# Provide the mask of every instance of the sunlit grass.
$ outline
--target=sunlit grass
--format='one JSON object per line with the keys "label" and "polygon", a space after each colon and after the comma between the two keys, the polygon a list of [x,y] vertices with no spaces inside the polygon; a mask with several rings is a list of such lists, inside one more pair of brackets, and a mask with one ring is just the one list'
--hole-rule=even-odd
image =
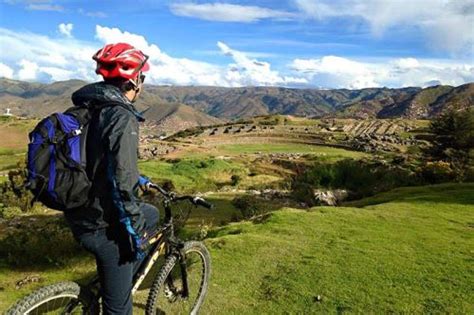
{"label": "sunlit grass", "polygon": [[[437,187],[416,188],[413,193],[408,188],[389,194],[385,194],[378,200],[379,204],[367,208],[321,207],[308,212],[289,209],[274,213],[265,224],[239,223],[225,227],[207,242],[213,258],[214,270],[210,294],[202,312],[211,313],[217,312],[249,314],[316,313],[470,313],[474,306],[472,262],[472,248],[474,241],[472,231],[472,215],[474,207],[473,185],[442,185]],[[424,196],[420,200],[412,197],[420,193]],[[458,199],[449,197],[455,192]]]}
{"label": "sunlit grass", "polygon": [[218,146],[219,151],[226,154],[251,154],[262,153],[266,154],[275,153],[291,153],[310,154],[323,157],[329,157],[333,156],[343,158],[360,158],[366,156],[365,153],[337,148],[332,147],[315,145],[292,143],[270,143],[266,144],[229,144]]}
{"label": "sunlit grass", "polygon": [[[288,208],[275,212],[263,223],[241,222],[218,228],[219,222],[227,220],[237,212],[231,205],[232,194],[218,194],[207,197],[219,206],[215,212],[197,208],[188,225],[196,231],[201,223],[210,224],[215,227],[206,243],[211,252],[213,270],[209,292],[202,310],[202,314],[215,314],[352,313],[470,313],[474,306],[472,259],[474,236],[472,232],[474,201],[474,184],[447,184],[432,186],[403,188],[352,203],[352,207],[318,207],[307,211]],[[28,269],[17,269],[4,264],[0,266],[0,311],[22,296],[39,286],[62,280],[84,280],[91,276],[95,267],[92,259],[82,256],[63,265],[41,266],[33,265]],[[30,274],[40,275],[42,282],[30,284],[19,290],[15,290],[15,282]]]}

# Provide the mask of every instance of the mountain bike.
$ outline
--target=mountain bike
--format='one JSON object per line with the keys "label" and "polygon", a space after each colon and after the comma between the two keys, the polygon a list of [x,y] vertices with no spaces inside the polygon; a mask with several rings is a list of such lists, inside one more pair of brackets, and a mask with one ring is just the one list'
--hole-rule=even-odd
{"label": "mountain bike", "polygon": [[[144,280],[160,257],[164,258],[161,267],[154,277],[147,296],[145,308],[145,314],[197,314],[204,301],[207,292],[211,270],[210,254],[203,243],[195,241],[182,241],[175,234],[175,225],[172,213],[172,205],[179,201],[188,201],[194,205],[212,209],[212,205],[200,197],[185,195],[179,196],[173,192],[169,192],[155,184],[149,184],[149,188],[157,190],[163,197],[162,203],[165,211],[164,223],[153,233],[146,238],[146,256],[134,275],[132,290],[134,297],[134,305],[136,294]],[[100,286],[98,276],[96,276],[83,287],[75,282],[61,282],[40,288],[14,304],[5,314],[100,314]]]}

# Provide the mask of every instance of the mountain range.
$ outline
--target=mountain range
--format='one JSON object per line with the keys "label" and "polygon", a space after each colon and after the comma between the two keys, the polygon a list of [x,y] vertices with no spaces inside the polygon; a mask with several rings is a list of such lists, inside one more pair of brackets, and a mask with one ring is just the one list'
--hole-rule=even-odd
{"label": "mountain range", "polygon": [[432,118],[449,107],[464,108],[474,105],[474,82],[456,87],[442,85],[427,88],[411,87],[398,89],[380,88],[370,88],[357,90],[339,89],[330,90],[310,89],[295,89],[276,87],[251,87],[233,88],[211,87],[174,87],[152,86],[148,88],[148,92],[159,96],[165,101],[183,103],[213,116],[230,119],[273,114],[284,114],[302,116],[327,117],[328,116],[350,118],[392,118],[403,117],[413,119],[419,119]]}
{"label": "mountain range", "polygon": [[[200,125],[216,124],[223,121],[260,115],[281,114],[316,117],[371,118],[398,118],[423,119],[432,118],[448,108],[465,108],[474,106],[474,82],[456,87],[440,85],[426,88],[412,87],[398,89],[382,88],[370,88],[357,90],[339,89],[330,90],[312,89],[295,89],[279,87],[244,87],[240,88],[159,86],[146,85],[142,94],[136,105],[139,110],[149,109],[144,116],[155,122],[179,129]],[[34,117],[41,117],[56,111],[61,111],[71,106],[70,96],[76,90],[88,83],[77,80],[62,81],[48,84],[24,82],[7,79],[0,79],[0,111],[10,108],[12,113],[19,116]]]}

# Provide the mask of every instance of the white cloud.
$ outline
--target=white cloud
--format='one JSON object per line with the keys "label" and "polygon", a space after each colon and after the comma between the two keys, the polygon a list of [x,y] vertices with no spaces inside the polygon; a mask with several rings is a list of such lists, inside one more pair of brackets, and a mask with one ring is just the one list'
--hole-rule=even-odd
{"label": "white cloud", "polygon": [[270,63],[248,53],[234,49],[223,42],[218,42],[217,46],[220,52],[230,59],[227,65],[197,61],[186,58],[176,58],[162,51],[158,45],[148,42],[145,37],[118,29],[96,25],[96,42],[85,42],[72,38],[54,38],[27,32],[21,32],[0,28],[0,45],[9,49],[0,49],[0,75],[22,80],[54,81],[72,79],[80,79],[88,81],[96,81],[101,79],[95,73],[95,65],[91,57],[104,43],[129,42],[149,55],[151,68],[147,75],[147,82],[153,84],[181,85],[240,86],[282,86],[338,88],[359,88],[375,86],[401,87],[406,86],[424,86],[438,81],[444,84],[458,85],[474,81],[474,64],[468,63],[409,58],[399,58],[371,60],[367,59],[361,60],[348,59],[341,56],[325,56],[320,58],[296,59],[286,68],[276,70]]}
{"label": "white cloud", "polygon": [[345,87],[356,89],[376,86],[380,85],[375,80],[373,73],[374,70],[369,65],[344,58],[335,56],[327,56],[320,59],[295,59],[292,64],[293,69],[307,77],[318,86],[327,87],[335,86],[340,88]]}
{"label": "white cloud", "polygon": [[73,24],[71,23],[66,24],[64,23],[60,23],[58,27],[60,33],[65,36],[71,38],[72,38],[72,36]]}
{"label": "white cloud", "polygon": [[98,18],[105,18],[109,16],[105,13],[101,11],[87,11],[81,8],[77,11],[81,14],[89,17]]}
{"label": "white cloud", "polygon": [[241,22],[246,23],[255,22],[264,19],[277,19],[282,20],[294,18],[296,16],[294,13],[255,6],[248,6],[225,3],[206,3],[200,4],[188,2],[189,3],[175,3],[170,6],[172,13],[179,16],[192,17],[210,21],[227,22]]}
{"label": "white cloud", "polygon": [[98,25],[96,28],[96,38],[104,43],[109,43],[121,41],[130,43],[150,56],[150,70],[147,75],[152,83],[159,84],[188,85],[234,86],[257,85],[288,85],[294,83],[306,83],[306,78],[295,78],[282,76],[276,71],[272,70],[269,63],[249,58],[245,53],[232,49],[222,42],[216,43],[223,54],[232,58],[233,62],[226,67],[208,63],[192,60],[185,58],[174,58],[163,52],[157,45],[148,43],[145,37],[127,32],[124,32],[117,28],[113,28],[103,27]]}
{"label": "white cloud", "polygon": [[268,62],[264,62],[249,58],[245,53],[232,49],[222,42],[218,42],[218,46],[224,55],[231,57],[234,61],[234,63],[229,65],[225,75],[225,79],[229,86],[244,86],[251,85],[260,86],[285,85],[307,83],[306,78],[300,78],[281,76],[276,70],[271,70],[271,66]]}
{"label": "white cloud", "polygon": [[24,59],[23,59],[18,63],[21,68],[18,73],[18,77],[20,80],[29,81],[33,81],[37,79],[38,78],[38,74],[39,66],[34,62]]}
{"label": "white cloud", "polygon": [[[249,57],[250,58],[275,58],[281,56],[280,54],[276,53],[263,52],[249,51],[240,51]],[[205,56],[213,56],[222,55],[222,51],[217,47],[217,49],[209,50],[198,50],[192,51],[196,54],[202,55]]]}
{"label": "white cloud", "polygon": [[30,10],[41,11],[53,11],[60,12],[64,11],[64,7],[60,6],[61,5],[56,5],[45,3],[32,3],[28,5],[27,6],[26,8]]}
{"label": "white cloud", "polygon": [[312,85],[329,88],[347,88],[356,89],[372,87],[380,87],[384,86],[391,87],[422,86],[430,85],[435,81],[443,84],[452,85],[460,85],[465,83],[474,81],[474,67],[473,65],[436,60],[419,60],[412,58],[392,59],[368,62],[357,61],[335,56],[326,56],[319,59],[296,59],[291,63],[290,67],[300,75],[307,78]]}
{"label": "white cloud", "polygon": [[474,54],[474,34],[472,30],[474,25],[474,0],[396,0],[351,0],[343,1],[321,0],[293,0],[298,8],[310,18],[321,19],[331,17],[354,17],[361,18],[369,23],[375,36],[382,36],[386,30],[392,27],[413,27],[421,29],[435,49],[439,49],[454,53],[462,53],[466,50]]}
{"label": "white cloud", "polygon": [[148,43],[145,37],[127,32],[124,32],[117,28],[109,28],[96,25],[96,38],[103,43],[127,42],[141,50],[149,56],[150,70],[147,75],[147,82],[158,84],[191,85],[220,85],[223,83],[220,73],[221,70],[219,66],[207,63],[192,60],[185,58],[174,58],[163,52],[157,45]]}
{"label": "white cloud", "polygon": [[[28,80],[46,80],[81,79],[91,81],[95,80],[97,77],[94,71],[94,66],[91,57],[97,50],[99,45],[68,38],[51,38],[46,36],[28,32],[19,32],[6,29],[0,28],[0,37],[1,47],[8,47],[8,49],[0,49],[0,62],[10,66],[14,71],[13,77],[19,79],[24,78]],[[32,70],[24,67],[29,62],[33,62],[37,67],[33,66],[38,75],[34,76]],[[69,78],[65,73],[70,73]],[[60,69],[63,71],[55,70],[50,69]]]}
{"label": "white cloud", "polygon": [[13,72],[14,72],[12,68],[0,62],[0,77],[7,78],[13,78]]}
{"label": "white cloud", "polygon": [[39,70],[48,76],[49,76],[50,80],[55,81],[61,81],[68,80],[73,78],[77,78],[74,76],[76,75],[75,71],[71,70],[67,70],[62,68],[54,67],[40,67]]}
{"label": "white cloud", "polygon": [[406,69],[412,68],[416,68],[420,66],[420,64],[418,60],[414,58],[401,58],[401,59],[396,60],[394,64],[401,68]]}

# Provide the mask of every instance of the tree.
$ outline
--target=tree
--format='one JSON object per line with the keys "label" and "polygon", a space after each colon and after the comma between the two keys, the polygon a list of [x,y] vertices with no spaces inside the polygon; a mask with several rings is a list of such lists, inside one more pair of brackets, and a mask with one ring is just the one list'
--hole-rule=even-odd
{"label": "tree", "polygon": [[430,130],[433,135],[430,148],[425,152],[431,161],[444,161],[450,163],[452,169],[456,172],[458,179],[464,179],[467,171],[474,166],[474,109],[470,109],[459,111],[451,110],[439,116],[432,121],[430,126]]}

